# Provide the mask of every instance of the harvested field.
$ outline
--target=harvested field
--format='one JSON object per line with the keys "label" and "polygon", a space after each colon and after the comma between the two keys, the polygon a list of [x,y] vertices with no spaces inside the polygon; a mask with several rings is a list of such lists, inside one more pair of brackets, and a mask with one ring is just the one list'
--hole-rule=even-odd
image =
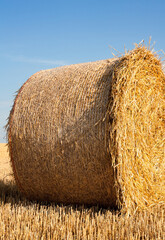
{"label": "harvested field", "polygon": [[0,144],[0,240],[5,240],[24,239],[22,240],[41,239],[45,240],[54,239],[102,239],[121,239],[133,240],[135,239],[144,240],[142,239],[155,240],[156,239],[165,240],[165,206],[157,206],[149,212],[145,210],[139,213],[133,213],[135,215],[127,216],[111,209],[103,209],[96,207],[88,207],[80,205],[76,206],[74,205],[64,206],[66,205],[61,206],[51,203],[45,203],[47,202],[39,203],[34,201],[30,201],[25,198],[19,193],[14,181],[10,175],[11,171],[7,149],[4,144]]}

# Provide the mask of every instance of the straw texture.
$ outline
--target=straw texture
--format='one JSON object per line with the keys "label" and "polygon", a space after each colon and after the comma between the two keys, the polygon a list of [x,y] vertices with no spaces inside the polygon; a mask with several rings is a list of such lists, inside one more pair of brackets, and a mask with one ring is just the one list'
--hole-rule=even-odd
{"label": "straw texture", "polygon": [[67,203],[99,204],[113,207],[117,206],[129,209],[145,208],[158,203],[165,203],[165,167],[163,147],[164,141],[163,109],[164,99],[163,86],[165,79],[160,60],[149,50],[143,46],[137,46],[134,50],[119,58],[73,65],[42,71],[35,74],[22,86],[17,95],[9,117],[8,130],[8,138],[11,161],[16,181],[21,191],[29,198]]}
{"label": "straw texture", "polygon": [[165,204],[165,173],[164,142],[164,134],[165,130],[164,119],[164,105],[165,107],[164,96],[165,77],[161,63],[157,56],[143,46],[137,48],[125,56],[115,66],[113,75],[111,95],[111,100],[109,104],[109,116],[112,116],[112,123],[109,128],[109,150],[111,153],[113,166],[117,168],[115,176],[118,187],[118,193],[122,194],[122,201],[118,196],[119,204],[128,211],[134,209],[134,210],[148,208],[158,203]]}

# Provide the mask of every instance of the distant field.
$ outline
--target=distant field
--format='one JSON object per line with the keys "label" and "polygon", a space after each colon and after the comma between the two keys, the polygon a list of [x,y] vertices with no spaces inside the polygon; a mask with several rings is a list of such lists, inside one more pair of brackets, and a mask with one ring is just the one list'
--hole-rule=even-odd
{"label": "distant field", "polygon": [[145,212],[136,214],[132,216],[127,217],[109,209],[102,209],[97,207],[71,206],[60,206],[55,204],[31,202],[26,199],[20,194],[15,185],[11,172],[9,158],[5,144],[0,144],[0,240],[29,239],[27,240],[36,239],[65,239],[99,239],[104,240],[108,239],[121,240],[126,239],[130,240],[137,239],[141,240],[146,239],[153,240],[158,239],[162,240],[165,239],[165,206],[160,208],[158,205],[155,209],[154,208],[152,213]]}
{"label": "distant field", "polygon": [[9,154],[7,150],[7,147],[5,143],[0,143],[0,179],[9,180],[9,179],[11,180],[12,179],[11,174],[12,172],[10,164]]}

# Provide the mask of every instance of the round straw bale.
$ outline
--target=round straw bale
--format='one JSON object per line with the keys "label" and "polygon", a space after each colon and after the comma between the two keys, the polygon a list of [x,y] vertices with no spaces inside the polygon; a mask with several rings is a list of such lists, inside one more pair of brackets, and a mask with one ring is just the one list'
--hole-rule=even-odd
{"label": "round straw bale", "polygon": [[137,46],[134,50],[119,58],[103,60],[95,62],[71,65],[38,72],[28,79],[18,92],[12,109],[10,113],[8,125],[8,142],[11,161],[16,182],[23,193],[29,198],[66,203],[99,204],[113,207],[118,206],[127,209],[145,208],[155,204],[165,202],[165,166],[163,146],[163,139],[164,131],[163,118],[164,90],[165,76],[163,72],[161,63],[157,56],[144,46]]}

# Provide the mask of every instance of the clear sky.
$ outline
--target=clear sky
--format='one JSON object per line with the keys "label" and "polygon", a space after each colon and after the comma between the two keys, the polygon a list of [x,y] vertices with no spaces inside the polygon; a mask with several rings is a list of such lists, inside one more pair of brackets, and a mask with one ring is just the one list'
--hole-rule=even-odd
{"label": "clear sky", "polygon": [[122,53],[124,52],[124,47],[129,50],[134,48],[134,43],[138,43],[144,39],[147,45],[150,35],[152,38],[152,43],[156,41],[155,50],[165,50],[165,0],[70,0],[0,0],[0,142],[6,142],[4,127],[12,105],[15,93],[30,76],[39,70],[57,67],[62,65],[100,60],[113,57],[110,45]]}

